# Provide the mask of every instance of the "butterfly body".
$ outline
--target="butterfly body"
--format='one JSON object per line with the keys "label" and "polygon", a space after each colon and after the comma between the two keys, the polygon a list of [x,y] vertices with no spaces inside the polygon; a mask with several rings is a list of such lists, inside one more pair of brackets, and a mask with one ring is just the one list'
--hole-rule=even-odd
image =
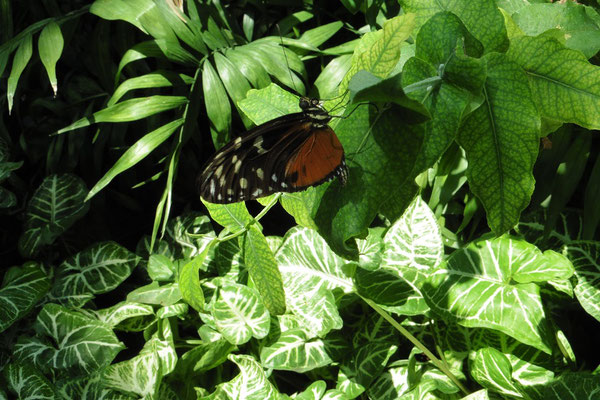
{"label": "butterfly body", "polygon": [[334,132],[328,125],[331,117],[318,100],[302,97],[299,102],[301,112],[285,115],[253,128],[223,147],[209,160],[198,179],[201,197],[212,203],[231,203],[259,198],[278,192],[297,192],[336,178],[343,184],[348,180],[343,148]]}

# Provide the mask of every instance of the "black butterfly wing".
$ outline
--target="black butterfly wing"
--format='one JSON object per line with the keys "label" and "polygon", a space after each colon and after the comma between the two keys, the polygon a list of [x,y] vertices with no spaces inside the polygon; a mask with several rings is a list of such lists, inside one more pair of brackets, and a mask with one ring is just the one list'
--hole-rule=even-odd
{"label": "black butterfly wing", "polygon": [[230,203],[254,199],[274,193],[282,190],[281,185],[277,185],[277,181],[283,182],[279,171],[286,171],[282,167],[282,161],[310,135],[310,130],[305,129],[307,124],[310,120],[305,113],[300,112],[283,116],[267,122],[248,131],[243,135],[230,142],[221,149],[208,161],[198,179],[201,197],[212,203]]}

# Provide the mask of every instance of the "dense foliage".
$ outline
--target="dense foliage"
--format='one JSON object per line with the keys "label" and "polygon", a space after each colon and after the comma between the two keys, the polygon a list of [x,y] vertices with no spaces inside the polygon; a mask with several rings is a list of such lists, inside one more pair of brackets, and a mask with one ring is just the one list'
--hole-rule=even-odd
{"label": "dense foliage", "polygon": [[[600,206],[600,144],[591,131],[600,127],[600,7],[594,2],[523,0],[343,0],[339,2],[300,1],[120,0],[20,2],[0,0],[0,101],[0,240],[2,253],[0,299],[0,399],[355,399],[489,399],[596,399],[600,390],[600,353],[595,339],[600,336]],[[350,176],[345,187],[334,181],[295,194],[278,194],[247,204],[216,205],[199,201],[194,179],[209,155],[245,129],[298,110],[298,94],[320,98],[335,117],[330,124],[344,146]]]}

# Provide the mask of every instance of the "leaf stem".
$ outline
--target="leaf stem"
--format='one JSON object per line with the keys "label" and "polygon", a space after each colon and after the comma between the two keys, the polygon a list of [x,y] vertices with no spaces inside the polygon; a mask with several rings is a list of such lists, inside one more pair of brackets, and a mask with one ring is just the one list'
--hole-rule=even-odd
{"label": "leaf stem", "polygon": [[359,295],[366,303],[378,313],[396,329],[427,356],[435,366],[443,372],[465,395],[471,394],[452,373],[447,366],[447,365],[440,361],[429,349],[410,333],[407,329],[402,326],[388,313],[371,300]]}

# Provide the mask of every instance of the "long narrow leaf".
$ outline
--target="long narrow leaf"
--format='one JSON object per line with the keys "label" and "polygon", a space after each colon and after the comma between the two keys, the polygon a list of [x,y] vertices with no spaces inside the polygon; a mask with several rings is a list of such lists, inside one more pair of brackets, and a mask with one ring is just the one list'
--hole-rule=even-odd
{"label": "long narrow leaf", "polygon": [[62,53],[64,42],[63,36],[60,27],[52,20],[42,31],[38,40],[38,49],[41,60],[46,70],[53,90],[55,95],[57,94],[56,64]]}
{"label": "long narrow leaf", "polygon": [[168,139],[175,130],[183,124],[184,119],[177,119],[147,134],[130,147],[109,170],[96,184],[89,192],[86,198],[88,200],[101,190],[119,174],[132,167],[144,158],[161,144]]}
{"label": "long narrow leaf", "polygon": [[12,69],[8,80],[7,89],[8,108],[10,113],[12,108],[14,96],[17,86],[18,81],[23,71],[27,65],[32,55],[32,38],[29,34],[20,44],[14,56]]}
{"label": "long narrow leaf", "polygon": [[61,134],[68,131],[88,126],[94,123],[105,122],[126,122],[139,120],[158,113],[164,111],[179,107],[187,102],[187,98],[183,96],[157,96],[148,97],[128,100],[106,108],[95,113],[90,117],[85,117],[66,127],[56,132],[56,134]]}

